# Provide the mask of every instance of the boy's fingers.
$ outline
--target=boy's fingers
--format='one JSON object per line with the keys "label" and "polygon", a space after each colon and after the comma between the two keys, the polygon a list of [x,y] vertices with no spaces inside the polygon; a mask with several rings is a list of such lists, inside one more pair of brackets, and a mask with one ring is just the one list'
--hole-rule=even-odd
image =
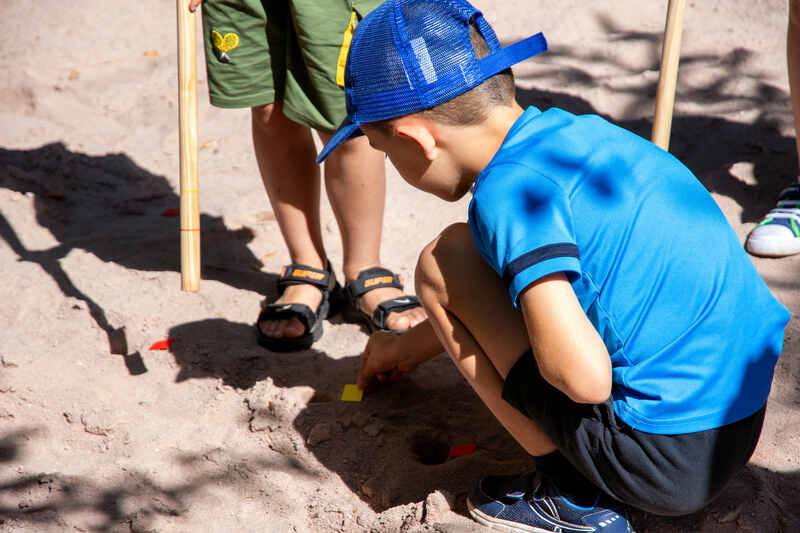
{"label": "boy's fingers", "polygon": [[365,391],[367,386],[373,385],[375,381],[382,383],[394,380],[400,373],[397,369],[391,355],[387,355],[387,351],[391,351],[391,342],[395,340],[394,335],[385,333],[378,332],[373,334],[367,344],[361,357],[357,383]]}
{"label": "boy's fingers", "polygon": [[364,390],[366,385],[369,380],[365,372],[363,360],[363,355],[362,357],[362,363],[360,368],[358,372],[357,383],[358,387]]}
{"label": "boy's fingers", "polygon": [[189,10],[193,13],[200,4],[201,4],[202,0],[190,0],[189,5]]}
{"label": "boy's fingers", "polygon": [[362,390],[368,390],[368,389],[370,385],[371,381],[370,377],[363,374],[364,373],[359,373],[357,380],[357,386]]}
{"label": "boy's fingers", "polygon": [[370,370],[362,369],[359,373],[357,380],[357,385],[363,390],[367,390],[370,386],[376,377],[375,373]]}
{"label": "boy's fingers", "polygon": [[372,376],[368,370],[370,355],[370,346],[369,341],[361,357],[359,370],[358,373],[357,384],[362,390],[366,390],[366,387],[369,383],[370,379]]}

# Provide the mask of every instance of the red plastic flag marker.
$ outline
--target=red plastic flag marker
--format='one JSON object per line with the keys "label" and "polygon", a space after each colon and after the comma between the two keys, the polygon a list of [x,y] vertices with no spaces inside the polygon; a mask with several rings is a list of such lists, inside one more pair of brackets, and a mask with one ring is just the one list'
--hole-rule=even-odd
{"label": "red plastic flag marker", "polygon": [[149,348],[149,350],[165,350],[169,349],[170,345],[173,343],[174,339],[165,339],[154,342]]}
{"label": "red plastic flag marker", "polygon": [[177,216],[180,214],[180,210],[177,208],[169,208],[171,209],[167,209],[161,213],[161,216],[167,217],[168,216]]}
{"label": "red plastic flag marker", "polygon": [[448,457],[456,457],[470,455],[473,453],[476,448],[476,444],[468,444],[464,445],[457,445],[452,447],[449,452]]}

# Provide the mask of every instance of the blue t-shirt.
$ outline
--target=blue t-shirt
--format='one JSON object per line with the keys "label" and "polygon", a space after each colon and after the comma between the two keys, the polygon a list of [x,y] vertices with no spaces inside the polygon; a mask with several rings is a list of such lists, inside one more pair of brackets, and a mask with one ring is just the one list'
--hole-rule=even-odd
{"label": "blue t-shirt", "polygon": [[790,314],[770,293],[717,205],[693,174],[674,157],[638,136],[593,115],[577,116],[555,108],[542,112],[532,106],[516,121],[496,155],[476,179],[468,218],[477,247],[490,266],[503,278],[515,307],[521,291],[537,279],[555,272],[565,272],[585,313],[603,339],[612,360],[612,393],[615,413],[630,426],[649,433],[674,434],[707,430],[740,420],[762,408],[767,398]]}

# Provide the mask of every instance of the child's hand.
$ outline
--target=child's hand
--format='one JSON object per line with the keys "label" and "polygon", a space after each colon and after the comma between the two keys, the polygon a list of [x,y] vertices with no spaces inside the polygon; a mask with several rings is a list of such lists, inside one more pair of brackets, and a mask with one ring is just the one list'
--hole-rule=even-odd
{"label": "child's hand", "polygon": [[409,354],[402,349],[402,335],[378,331],[371,335],[362,355],[357,383],[359,388],[366,390],[372,384],[373,378],[382,381],[394,379],[402,373],[410,372],[416,367],[418,363],[409,358]]}
{"label": "child's hand", "polygon": [[193,13],[200,4],[201,4],[202,0],[190,0],[189,5],[189,10]]}

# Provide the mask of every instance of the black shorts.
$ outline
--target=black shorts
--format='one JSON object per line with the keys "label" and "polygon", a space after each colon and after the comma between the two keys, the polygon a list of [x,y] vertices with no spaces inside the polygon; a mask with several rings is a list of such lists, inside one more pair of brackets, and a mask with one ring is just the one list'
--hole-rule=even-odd
{"label": "black shorts", "polygon": [[722,427],[699,432],[671,435],[645,433],[632,428],[616,417],[611,400],[595,405],[576,403],[542,378],[532,352],[528,349],[514,365],[505,380],[502,395],[505,400],[539,425],[570,463],[593,484],[617,500],[651,513],[665,515],[683,515],[699,510],[719,494],[725,485],[748,461],[756,446],[764,419],[765,407],[741,420]]}

